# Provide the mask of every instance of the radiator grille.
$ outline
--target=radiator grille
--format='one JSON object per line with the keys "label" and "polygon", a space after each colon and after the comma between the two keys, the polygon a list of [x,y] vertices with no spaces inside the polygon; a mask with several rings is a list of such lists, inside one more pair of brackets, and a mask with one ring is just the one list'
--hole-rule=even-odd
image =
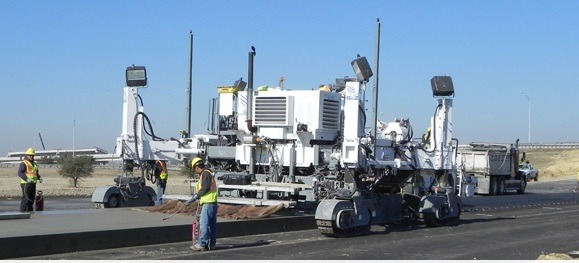
{"label": "radiator grille", "polygon": [[332,129],[336,130],[339,129],[340,111],[340,105],[339,101],[329,100],[325,99],[323,100],[322,109],[322,128],[325,129]]}
{"label": "radiator grille", "polygon": [[255,111],[254,120],[256,125],[287,125],[288,121],[287,114],[288,97],[255,97]]}

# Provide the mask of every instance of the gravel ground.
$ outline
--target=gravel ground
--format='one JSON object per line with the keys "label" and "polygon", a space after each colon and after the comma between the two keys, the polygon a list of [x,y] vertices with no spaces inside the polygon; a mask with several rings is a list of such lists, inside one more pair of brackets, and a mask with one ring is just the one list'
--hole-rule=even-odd
{"label": "gravel ground", "polygon": [[[56,166],[44,165],[40,165],[39,172],[43,179],[43,183],[37,184],[37,190],[42,190],[44,196],[51,197],[91,197],[95,189],[100,186],[106,186],[115,185],[114,178],[122,172],[111,168],[95,168],[93,176],[81,179],[77,187],[73,186],[72,180],[63,177],[58,174]],[[8,199],[21,197],[20,179],[17,175],[17,166],[3,165],[0,169],[0,198],[6,198]],[[191,192],[188,178],[177,171],[169,172],[169,178],[166,193],[178,195],[179,194],[189,195]],[[156,189],[156,188],[149,180],[146,184]]]}

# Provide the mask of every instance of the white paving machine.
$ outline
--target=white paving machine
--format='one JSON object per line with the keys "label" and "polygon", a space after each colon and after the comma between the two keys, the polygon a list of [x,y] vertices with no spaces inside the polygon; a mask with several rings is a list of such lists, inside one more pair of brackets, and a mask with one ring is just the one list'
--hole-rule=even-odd
{"label": "white paving machine", "polygon": [[[351,62],[357,78],[336,78],[336,83],[309,90],[289,90],[281,88],[263,88],[253,91],[251,74],[247,91],[236,91],[226,100],[220,100],[219,105],[234,104],[226,107],[234,110],[230,113],[236,122],[235,165],[230,174],[224,175],[219,186],[220,202],[237,204],[266,205],[284,204],[287,208],[313,209],[318,226],[324,234],[331,236],[355,235],[367,233],[372,225],[384,225],[400,222],[406,219],[421,219],[428,225],[437,226],[459,223],[461,200],[457,194],[460,184],[456,168],[456,155],[458,140],[452,138],[452,100],[455,90],[450,76],[437,76],[431,79],[432,94],[437,100],[436,109],[427,133],[420,139],[414,139],[412,128],[408,119],[396,119],[391,123],[377,122],[374,129],[378,132],[373,136],[366,132],[365,89],[372,72],[365,57],[359,57]],[[229,176],[239,179],[227,181],[224,176]],[[250,53],[250,67],[254,54]]]}
{"label": "white paving machine", "polygon": [[203,154],[207,145],[219,145],[218,136],[209,134],[200,134],[189,136],[186,131],[181,131],[181,138],[173,138],[165,139],[155,135],[152,125],[144,110],[143,100],[139,94],[140,89],[147,87],[147,76],[145,67],[135,65],[126,68],[126,81],[127,85],[123,90],[122,132],[116,141],[114,156],[122,160],[122,173],[113,179],[115,184],[97,187],[93,193],[91,199],[96,208],[105,208],[147,206],[153,206],[157,196],[154,189],[146,184],[148,180],[154,185],[156,180],[154,173],[155,161],[162,160],[172,165],[177,165],[199,154]]}
{"label": "white paving machine", "polygon": [[[385,225],[400,222],[406,219],[422,220],[428,225],[438,226],[459,223],[461,202],[458,196],[456,162],[457,140],[452,138],[452,98],[454,94],[452,79],[447,76],[435,76],[431,81],[433,95],[437,100],[436,109],[427,133],[420,139],[414,139],[412,127],[408,119],[396,119],[389,123],[378,121],[374,123],[374,135],[366,131],[365,95],[366,85],[373,73],[365,57],[358,57],[351,62],[356,78],[338,78],[334,83],[308,90],[289,90],[282,87],[253,89],[253,58],[256,52],[253,48],[249,53],[248,89],[240,79],[232,86],[218,87],[219,99],[214,101],[210,115],[215,124],[210,133],[190,136],[186,132],[179,138],[162,139],[156,136],[144,111],[138,90],[146,85],[146,72],[144,67],[127,67],[127,86],[124,90],[122,134],[118,139],[115,154],[123,160],[123,174],[114,179],[115,185],[98,187],[91,198],[97,207],[115,207],[153,205],[156,195],[154,190],[146,184],[147,178],[153,182],[151,174],[155,160],[164,160],[171,164],[182,163],[195,156],[202,156],[214,170],[217,178],[220,203],[253,205],[258,206],[281,205],[294,211],[305,210],[315,211],[316,223],[324,235],[343,236],[367,234],[371,225]],[[133,173],[135,166],[141,169],[140,173]]]}
{"label": "white paving machine", "polygon": [[336,190],[318,204],[315,215],[316,222],[322,233],[329,236],[343,236],[367,234],[372,225],[384,225],[397,223],[407,220],[422,219],[426,225],[435,226],[457,224],[460,218],[461,202],[457,188],[459,178],[456,168],[456,154],[458,141],[452,138],[452,98],[454,94],[452,79],[448,76],[435,76],[431,81],[433,96],[438,98],[436,108],[429,130],[418,140],[412,138],[412,128],[408,119],[398,119],[386,124],[376,125],[378,133],[375,138],[365,134],[363,130],[365,121],[363,93],[367,79],[358,77],[357,82],[348,82],[347,86],[351,93],[346,98],[344,106],[344,131],[341,151],[335,153],[339,158],[338,166],[341,174],[352,182],[351,186]]}

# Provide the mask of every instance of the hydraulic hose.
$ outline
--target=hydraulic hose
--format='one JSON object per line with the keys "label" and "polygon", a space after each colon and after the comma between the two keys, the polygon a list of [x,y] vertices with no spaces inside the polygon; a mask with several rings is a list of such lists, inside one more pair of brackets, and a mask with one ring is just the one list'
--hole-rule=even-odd
{"label": "hydraulic hose", "polygon": [[34,202],[35,201],[35,197],[34,199],[30,199],[28,195],[27,190],[29,186],[29,184],[27,183],[25,184],[24,185],[24,195],[27,200],[31,202]]}

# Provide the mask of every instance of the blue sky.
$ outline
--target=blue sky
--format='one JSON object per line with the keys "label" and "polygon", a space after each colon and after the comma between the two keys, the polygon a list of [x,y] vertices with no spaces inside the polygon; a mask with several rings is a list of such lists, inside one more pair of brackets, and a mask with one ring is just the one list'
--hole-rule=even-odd
{"label": "blue sky", "polygon": [[[276,86],[281,75],[285,78],[284,87],[290,89],[312,89],[345,76],[354,76],[350,63],[359,54],[367,57],[372,66],[376,61],[374,54],[376,19],[381,20],[381,40],[379,82],[379,119],[409,118],[417,137],[427,128],[436,103],[431,93],[430,80],[434,75],[449,75],[454,79],[455,92],[453,118],[453,136],[463,143],[474,141],[512,142],[518,138],[525,143],[528,139],[528,100],[524,93],[531,99],[531,142],[562,142],[579,141],[579,105],[577,101],[579,62],[579,1],[568,0],[450,1],[194,1],[68,1],[16,1],[0,0],[0,157],[11,151],[22,151],[31,146],[40,148],[39,131],[47,149],[100,147],[111,152],[121,131],[122,101],[125,68],[133,64],[147,66],[149,86],[139,91],[156,135],[166,138],[179,136],[179,130],[186,129],[186,112],[189,53],[189,30],[194,33],[192,132],[204,133],[209,100],[217,95],[217,87],[231,84],[241,77],[247,79],[248,52],[251,46],[256,46],[254,84]],[[371,89],[366,94],[371,109]]]}

